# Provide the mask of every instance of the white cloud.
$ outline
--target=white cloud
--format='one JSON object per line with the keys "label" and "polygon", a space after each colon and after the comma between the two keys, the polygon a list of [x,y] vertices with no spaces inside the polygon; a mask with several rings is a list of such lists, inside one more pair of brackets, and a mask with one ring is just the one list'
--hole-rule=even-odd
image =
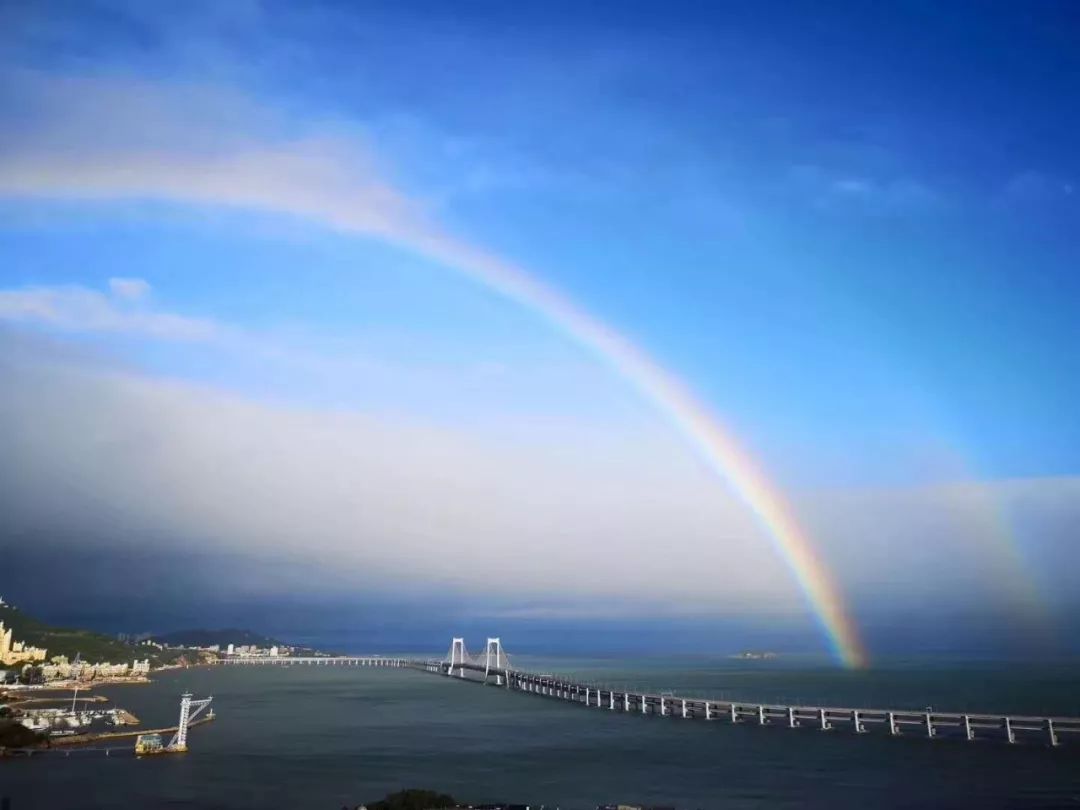
{"label": "white cloud", "polygon": [[946,202],[942,193],[919,179],[893,174],[886,176],[846,172],[834,168],[810,164],[794,166],[788,173],[787,181],[797,194],[805,199],[818,210],[836,213],[861,213],[877,215],[916,213],[941,209]]}
{"label": "white cloud", "polygon": [[[26,78],[19,99],[30,106],[23,128],[11,128],[0,141],[0,194],[75,199],[166,199],[195,204],[221,205],[296,215],[337,228],[387,238],[405,239],[414,231],[427,232],[418,207],[386,181],[358,133],[337,134],[326,128],[314,134],[298,133],[273,114],[232,93],[192,86],[157,86],[135,81],[83,79],[50,79]],[[27,93],[35,96],[31,103],[22,99]]]}
{"label": "white cloud", "polygon": [[1003,196],[1008,201],[1030,204],[1059,201],[1074,196],[1076,184],[1068,178],[1040,171],[1028,170],[1016,174],[1007,181],[1003,190]]}
{"label": "white cloud", "polygon": [[[80,357],[69,362],[24,340],[11,352],[0,351],[0,447],[0,476],[7,484],[0,497],[7,530],[94,536],[90,542],[125,548],[181,542],[185,548],[239,555],[250,563],[249,591],[280,592],[435,592],[485,615],[522,619],[618,618],[674,615],[784,617],[805,616],[801,595],[746,510],[671,442],[662,447],[615,426],[581,441],[548,441],[546,436],[493,436],[486,425],[449,428],[410,419],[399,412],[363,414],[268,406],[220,390],[105,370]],[[819,552],[845,591],[878,606],[954,604],[1007,609],[1017,622],[1029,593],[1016,582],[1031,576],[1038,598],[1050,604],[1073,598],[1071,578],[1080,554],[1069,534],[1076,523],[1080,479],[1052,479],[897,490],[816,492],[795,500],[800,513],[821,540]],[[292,557],[308,562],[293,581],[280,572],[260,581],[260,565]],[[1002,553],[1002,543],[1016,544],[1023,560]]]}
{"label": "white cloud", "polygon": [[109,287],[114,297],[135,301],[146,298],[149,294],[151,289],[149,283],[142,279],[136,278],[123,278],[113,277],[108,280]]}
{"label": "white cloud", "polygon": [[66,331],[131,334],[159,339],[187,341],[206,341],[220,334],[220,328],[212,321],[170,313],[142,305],[139,300],[149,291],[149,285],[140,279],[111,279],[109,294],[77,285],[0,290],[0,320],[14,323],[43,325]]}
{"label": "white cloud", "polygon": [[[4,507],[8,527],[108,527],[118,545],[143,544],[147,536],[175,538],[192,548],[245,554],[253,564],[276,555],[300,555],[327,568],[327,587],[483,593],[505,605],[519,599],[554,598],[570,606],[610,599],[632,604],[647,593],[643,605],[693,605],[695,610],[747,613],[755,606],[801,616],[801,598],[787,577],[730,576],[718,587],[725,570],[761,571],[774,564],[772,552],[738,501],[718,493],[706,474],[678,452],[667,454],[613,435],[602,453],[595,442],[552,446],[539,437],[532,442],[493,439],[482,426],[472,430],[436,427],[402,418],[272,407],[212,389],[81,367],[28,364],[24,361],[7,366],[0,404],[1,476],[11,482]],[[309,580],[292,586],[301,590],[323,587]]]}

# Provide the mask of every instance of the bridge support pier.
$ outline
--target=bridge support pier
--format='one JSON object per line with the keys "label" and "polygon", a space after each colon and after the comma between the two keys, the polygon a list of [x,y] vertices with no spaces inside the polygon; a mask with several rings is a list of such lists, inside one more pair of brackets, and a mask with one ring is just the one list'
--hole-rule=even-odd
{"label": "bridge support pier", "polygon": [[965,714],[963,717],[963,721],[965,732],[966,739],[970,741],[974,740],[974,732],[971,724],[969,715]]}
{"label": "bridge support pier", "polygon": [[712,720],[711,704],[706,700],[704,704],[705,710],[705,720]]}
{"label": "bridge support pier", "polygon": [[890,711],[887,717],[890,735],[897,736],[899,732],[895,717],[895,713]]}
{"label": "bridge support pier", "polygon": [[1007,739],[1010,744],[1015,743],[1015,733],[1011,723],[1011,718],[1007,716],[1004,719],[1004,726],[1006,733]]}
{"label": "bridge support pier", "polygon": [[1049,737],[1049,744],[1053,747],[1057,747],[1059,744],[1059,740],[1054,727],[1052,718],[1047,718],[1047,729]]}
{"label": "bridge support pier", "polygon": [[927,733],[928,738],[932,738],[935,734],[932,721],[932,716],[930,712],[925,713],[925,725]]}

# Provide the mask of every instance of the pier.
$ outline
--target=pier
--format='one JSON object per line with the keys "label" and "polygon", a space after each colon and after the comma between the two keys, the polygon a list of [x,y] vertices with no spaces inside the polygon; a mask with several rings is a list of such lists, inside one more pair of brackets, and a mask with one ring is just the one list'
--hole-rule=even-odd
{"label": "pier", "polygon": [[412,666],[434,674],[488,684],[529,695],[570,702],[594,710],[690,720],[859,734],[873,733],[886,736],[975,741],[996,740],[1010,744],[1033,743],[1051,747],[1080,743],[1080,717],[1068,717],[944,712],[925,710],[796,705],[722,700],[618,689],[605,685],[582,683],[559,675],[530,673],[514,669],[498,638],[488,639],[484,653],[470,657],[462,639],[455,637],[445,659],[414,662]]}
{"label": "pier", "polygon": [[[113,732],[102,732],[76,735],[55,738],[49,741],[52,747],[58,747],[89,744],[88,743],[130,738],[151,734],[158,734],[165,735],[179,733],[180,725],[149,729],[137,729]],[[214,720],[215,716],[211,714],[206,716],[191,720],[185,724],[188,729]]]}

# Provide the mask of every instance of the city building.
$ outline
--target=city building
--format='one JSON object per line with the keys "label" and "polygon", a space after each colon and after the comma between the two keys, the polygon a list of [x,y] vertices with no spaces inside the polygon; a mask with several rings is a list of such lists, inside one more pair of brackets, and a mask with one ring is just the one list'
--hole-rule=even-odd
{"label": "city building", "polygon": [[0,620],[0,665],[7,665],[26,662],[30,663],[41,662],[45,660],[46,652],[45,648],[38,648],[26,645],[22,642],[14,641],[11,629],[5,629],[4,623]]}

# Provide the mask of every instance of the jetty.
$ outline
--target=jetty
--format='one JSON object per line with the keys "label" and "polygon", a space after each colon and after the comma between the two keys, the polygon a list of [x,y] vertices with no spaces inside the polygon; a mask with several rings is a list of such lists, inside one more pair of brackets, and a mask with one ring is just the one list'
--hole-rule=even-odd
{"label": "jetty", "polygon": [[[180,725],[142,730],[136,729],[121,731],[92,733],[54,738],[50,740],[51,747],[57,747],[87,744],[97,742],[136,737],[151,734],[167,735],[179,733]],[[206,716],[191,720],[186,725],[188,729],[214,720],[216,715],[210,714]]]}

